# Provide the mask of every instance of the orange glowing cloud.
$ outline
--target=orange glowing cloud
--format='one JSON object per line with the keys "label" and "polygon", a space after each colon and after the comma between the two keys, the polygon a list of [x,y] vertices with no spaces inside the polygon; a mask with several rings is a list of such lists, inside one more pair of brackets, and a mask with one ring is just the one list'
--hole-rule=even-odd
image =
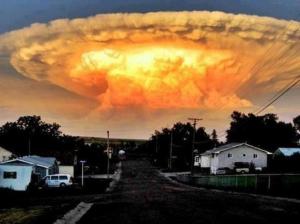
{"label": "orange glowing cloud", "polygon": [[136,107],[154,110],[165,109],[207,109],[249,107],[254,105],[247,96],[265,92],[270,92],[278,90],[296,75],[296,71],[300,69],[300,24],[296,22],[279,20],[262,17],[227,14],[219,12],[168,12],[164,13],[130,14],[109,14],[74,20],[62,19],[53,21],[48,24],[34,24],[30,27],[4,34],[0,38],[0,48],[10,56],[12,65],[17,71],[25,76],[38,81],[47,81],[81,95],[95,99],[100,103],[98,109],[103,111],[113,109],[128,109]]}
{"label": "orange glowing cloud", "polygon": [[229,88],[225,86],[218,93],[214,87],[225,81],[221,76],[215,81],[211,80],[211,84],[206,78],[208,69],[212,68],[224,63],[231,57],[230,52],[205,50],[198,47],[195,48],[173,47],[154,44],[151,46],[141,46],[135,47],[131,46],[127,49],[118,50],[112,49],[106,49],[88,52],[82,54],[81,59],[77,66],[72,70],[70,76],[73,82],[77,82],[89,89],[92,86],[107,86],[104,92],[98,92],[97,96],[102,107],[125,107],[131,105],[141,105],[156,109],[159,108],[185,108],[214,107],[219,104],[226,105],[228,101],[244,106],[251,105],[245,100],[240,100],[235,96],[228,97],[224,92]]}

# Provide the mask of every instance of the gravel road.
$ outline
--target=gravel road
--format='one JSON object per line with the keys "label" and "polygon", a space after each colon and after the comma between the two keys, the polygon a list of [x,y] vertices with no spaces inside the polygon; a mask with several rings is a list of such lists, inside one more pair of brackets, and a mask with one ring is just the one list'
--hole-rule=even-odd
{"label": "gravel road", "polygon": [[116,189],[104,198],[93,200],[94,204],[90,211],[80,220],[80,223],[117,223],[128,224],[135,223],[152,224],[157,223],[161,224],[166,223],[246,223],[252,224],[265,223],[297,223],[300,219],[300,203],[268,199],[258,196],[242,194],[236,194],[199,189],[173,182],[160,175],[158,171],[145,159],[124,161],[121,179]]}

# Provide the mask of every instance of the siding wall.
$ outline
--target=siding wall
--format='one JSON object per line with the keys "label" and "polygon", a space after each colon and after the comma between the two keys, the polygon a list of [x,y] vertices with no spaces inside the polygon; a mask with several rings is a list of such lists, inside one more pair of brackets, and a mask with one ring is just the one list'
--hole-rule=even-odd
{"label": "siding wall", "polygon": [[210,167],[211,163],[210,165],[211,159],[209,155],[205,156],[200,156],[200,160],[201,166],[202,168],[206,168]]}
{"label": "siding wall", "polygon": [[[24,166],[6,165],[0,165],[0,187],[4,188],[8,188],[19,191],[25,191],[31,180],[32,168],[32,166]],[[17,172],[16,179],[4,179],[4,172]]]}
{"label": "siding wall", "polygon": [[220,167],[219,164],[219,160],[220,160],[219,156],[215,155],[216,156],[212,156],[211,159],[211,173],[216,173],[217,169]]}
{"label": "siding wall", "polygon": [[[267,155],[266,153],[247,146],[240,146],[220,153],[218,156],[218,168],[223,167],[228,167],[232,169],[234,168],[234,163],[237,162],[247,162],[251,163],[251,162],[255,164],[255,167],[267,167]],[[232,157],[228,157],[229,152],[231,155],[232,153]],[[258,155],[256,156],[258,157],[254,158],[254,154]],[[245,154],[245,156],[242,155]]]}
{"label": "siding wall", "polygon": [[73,178],[74,176],[74,166],[60,165],[59,168],[59,173],[64,174],[70,174]]}

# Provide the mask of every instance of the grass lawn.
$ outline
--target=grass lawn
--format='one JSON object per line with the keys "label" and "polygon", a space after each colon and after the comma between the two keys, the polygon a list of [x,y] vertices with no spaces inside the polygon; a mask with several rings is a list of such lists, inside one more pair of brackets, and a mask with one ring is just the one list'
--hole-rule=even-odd
{"label": "grass lawn", "polygon": [[68,211],[76,206],[80,201],[91,200],[96,196],[103,194],[111,179],[93,179],[89,178],[85,180],[85,187],[75,186],[71,188],[52,188],[39,190],[35,190],[27,192],[19,192],[8,189],[0,189],[0,196],[1,200],[0,207],[0,224],[47,224],[53,223],[58,218],[64,215]]}
{"label": "grass lawn", "polygon": [[45,205],[35,206],[24,208],[15,208],[1,209],[0,212],[0,224],[39,224],[41,223],[46,224],[55,222],[59,217],[61,217],[68,211],[77,205],[77,202],[73,202],[69,203],[63,203],[55,206],[53,205]]}
{"label": "grass lawn", "polygon": [[27,209],[17,208],[5,209],[1,210],[0,215],[0,224],[18,224],[36,223],[36,222],[45,212],[49,207],[34,207],[32,208],[25,208]]}

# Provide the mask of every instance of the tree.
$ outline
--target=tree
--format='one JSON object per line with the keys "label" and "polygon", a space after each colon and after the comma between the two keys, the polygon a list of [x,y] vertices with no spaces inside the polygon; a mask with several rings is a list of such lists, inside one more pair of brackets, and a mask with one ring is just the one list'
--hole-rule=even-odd
{"label": "tree", "polygon": [[[190,122],[185,124],[179,122],[174,124],[172,128],[165,128],[160,131],[156,131],[155,133],[151,138],[148,144],[149,145],[153,154],[156,154],[158,165],[162,167],[167,167],[170,154],[170,148],[171,132],[173,136],[173,144],[172,146],[173,150],[172,154],[174,157],[173,163],[173,167],[179,169],[187,169],[190,167],[191,159],[192,142],[194,129]],[[212,140],[210,135],[206,133],[205,128],[200,127],[196,130],[195,137],[195,147],[199,152],[203,152],[213,147],[215,142]],[[157,155],[156,153],[156,149],[158,149]]]}
{"label": "tree", "polygon": [[47,123],[43,121],[40,116],[34,116],[24,116],[20,117],[17,121],[13,122],[8,122],[3,125],[0,129],[0,145],[14,152],[18,156],[22,156],[30,154],[33,155],[33,154],[41,156],[54,156],[60,161],[64,163],[72,163],[74,155],[74,149],[80,145],[82,146],[85,142],[81,142],[78,138],[70,136],[65,135],[64,136],[60,130],[60,126],[56,123]]}
{"label": "tree", "polygon": [[300,131],[300,115],[299,115],[293,119],[293,122],[295,127],[298,131],[299,133]]}
{"label": "tree", "polygon": [[291,123],[286,123],[278,121],[278,117],[274,114],[267,114],[260,116],[255,115],[251,113],[247,115],[234,111],[231,116],[232,119],[229,130],[227,130],[227,142],[246,142],[253,145],[266,149],[273,152],[279,147],[287,147],[296,146],[298,141],[299,137],[295,128]]}
{"label": "tree", "polygon": [[211,136],[212,144],[213,142],[214,146],[218,146],[220,144],[218,140],[217,133],[215,129],[213,129]]}

